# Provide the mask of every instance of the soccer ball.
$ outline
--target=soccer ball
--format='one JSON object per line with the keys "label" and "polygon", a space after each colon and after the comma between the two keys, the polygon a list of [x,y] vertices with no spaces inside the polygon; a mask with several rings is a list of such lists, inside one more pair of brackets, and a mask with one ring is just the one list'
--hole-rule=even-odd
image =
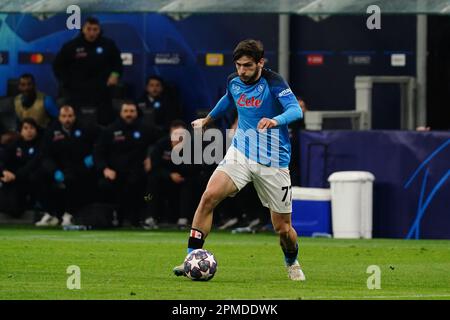
{"label": "soccer ball", "polygon": [[212,253],[206,250],[202,249],[196,249],[187,255],[184,262],[184,271],[187,277],[193,280],[200,281],[206,281],[211,280],[214,276],[217,269],[217,262]]}

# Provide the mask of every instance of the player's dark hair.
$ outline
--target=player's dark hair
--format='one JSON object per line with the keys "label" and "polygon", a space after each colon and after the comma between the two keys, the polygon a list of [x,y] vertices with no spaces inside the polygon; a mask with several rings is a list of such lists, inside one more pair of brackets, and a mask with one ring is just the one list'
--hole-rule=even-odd
{"label": "player's dark hair", "polygon": [[156,80],[160,82],[162,86],[164,86],[164,82],[163,78],[157,75],[150,75],[147,79],[146,84],[148,84],[150,80]]}
{"label": "player's dark hair", "polygon": [[39,127],[36,121],[32,118],[26,117],[28,118],[24,118],[20,123],[19,130],[22,130],[23,126],[26,124],[33,126],[37,131],[39,128]]}
{"label": "player's dark hair", "polygon": [[[98,25],[100,28],[99,38],[103,36],[103,29],[100,24],[99,19],[93,16],[88,16],[84,21],[83,26],[87,24]],[[81,36],[83,36],[83,28],[81,28],[79,34]]]}
{"label": "player's dark hair", "polygon": [[249,39],[247,39],[240,42],[239,43],[236,47],[233,52],[233,60],[234,62],[241,58],[243,56],[247,56],[251,57],[257,64],[264,56],[264,50],[262,42],[257,40]]}
{"label": "player's dark hair", "polygon": [[182,120],[178,119],[173,120],[170,124],[170,128],[184,127],[182,128],[186,129],[187,127],[186,123]]}
{"label": "player's dark hair", "polygon": [[61,107],[59,109],[59,115],[64,108],[66,110],[71,109],[74,113],[76,117],[78,114],[77,110],[75,110],[75,108],[70,104],[66,104],[68,103],[61,105]]}
{"label": "player's dark hair", "polygon": [[124,101],[123,99],[120,109],[121,111],[124,105],[134,105],[137,111],[138,109],[137,105],[134,100],[130,99],[125,99]]}
{"label": "player's dark hair", "polygon": [[26,124],[30,125],[35,128],[36,132],[36,138],[38,139],[43,135],[44,129],[38,125],[36,121],[32,118],[26,117],[28,118],[24,118],[20,123],[19,128],[19,132],[20,132],[25,124]]}
{"label": "player's dark hair", "polygon": [[90,16],[86,18],[85,23],[85,24],[87,23],[95,25],[100,25],[100,23],[98,19],[99,18],[97,18],[93,16]]}
{"label": "player's dark hair", "polygon": [[25,73],[21,75],[19,79],[30,79],[34,85],[35,83],[35,79],[33,75],[29,73]]}

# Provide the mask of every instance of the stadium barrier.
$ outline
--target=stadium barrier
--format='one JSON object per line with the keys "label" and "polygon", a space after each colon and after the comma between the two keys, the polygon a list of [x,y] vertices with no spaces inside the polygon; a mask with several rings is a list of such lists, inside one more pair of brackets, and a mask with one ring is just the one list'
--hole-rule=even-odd
{"label": "stadium barrier", "polygon": [[373,187],[373,237],[400,238],[450,239],[450,206],[449,202],[450,186],[450,132],[382,131],[303,131],[299,133],[301,186],[313,188],[329,188],[327,179],[331,173],[338,171],[369,171],[376,177]]}

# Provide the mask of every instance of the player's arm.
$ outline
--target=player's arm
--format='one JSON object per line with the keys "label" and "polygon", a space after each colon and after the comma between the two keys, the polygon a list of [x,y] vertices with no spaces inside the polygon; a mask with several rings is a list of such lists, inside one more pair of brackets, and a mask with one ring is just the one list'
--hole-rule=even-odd
{"label": "player's arm", "polygon": [[219,118],[225,114],[229,107],[233,106],[233,101],[231,95],[227,89],[227,93],[221,98],[213,109],[205,118],[201,118],[194,121],[191,124],[194,129],[198,128],[202,128],[204,127],[213,121]]}
{"label": "player's arm", "polygon": [[279,115],[271,119],[265,118],[261,119],[258,125],[257,129],[266,129],[278,126],[286,125],[290,123],[298,120],[303,117],[303,113],[301,108],[295,96],[292,91],[289,87],[286,82],[282,81],[281,79],[277,79],[278,85],[272,87],[271,90],[272,93],[280,103],[284,111]]}

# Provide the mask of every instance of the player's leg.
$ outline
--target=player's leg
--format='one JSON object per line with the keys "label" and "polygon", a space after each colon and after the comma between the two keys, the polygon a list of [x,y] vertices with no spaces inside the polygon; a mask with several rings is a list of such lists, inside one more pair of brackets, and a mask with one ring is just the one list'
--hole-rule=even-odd
{"label": "player's leg", "polygon": [[271,217],[273,226],[275,231],[279,236],[280,241],[280,245],[284,254],[285,260],[286,265],[288,270],[288,275],[290,279],[300,281],[305,280],[305,277],[302,271],[298,261],[298,249],[297,234],[295,230],[292,226],[291,219],[291,214],[279,213],[275,212],[271,210]]}
{"label": "player's leg", "polygon": [[[213,210],[221,201],[227,197],[236,193],[251,181],[251,172],[244,156],[238,151],[234,147],[230,147],[227,152],[223,160],[216,169],[212,175],[202,196],[194,216],[188,244],[188,253],[196,249],[202,248],[205,240],[211,229],[213,218]],[[174,268],[173,272],[178,276],[184,274],[183,264]]]}
{"label": "player's leg", "polygon": [[295,230],[292,226],[291,220],[292,206],[292,192],[289,170],[285,168],[275,168],[258,165],[254,175],[254,185],[262,204],[270,209],[271,213],[271,217],[274,229],[280,238],[280,244],[284,254],[289,278],[293,280],[305,280],[303,273],[297,260],[298,252],[297,235]]}
{"label": "player's leg", "polygon": [[201,231],[205,239],[211,229],[214,209],[221,201],[230,195],[237,192],[238,190],[232,179],[230,178],[228,174],[217,169],[212,175],[202,196],[193,218],[192,227],[193,229]]}
{"label": "player's leg", "polygon": [[[213,210],[221,201],[238,190],[232,179],[224,172],[219,170],[215,170],[210,179],[198,205],[193,220],[188,243],[188,253],[194,250],[202,248],[205,240],[211,229],[213,218]],[[184,275],[184,264],[181,264],[173,269],[174,274],[178,276]]]}
{"label": "player's leg", "polygon": [[[297,238],[297,234],[291,223],[291,214],[283,214],[275,212],[271,210],[271,218],[274,230],[279,236],[281,246],[284,252],[294,253],[298,251]],[[286,262],[290,264],[294,262],[298,255],[287,255],[286,258]]]}

